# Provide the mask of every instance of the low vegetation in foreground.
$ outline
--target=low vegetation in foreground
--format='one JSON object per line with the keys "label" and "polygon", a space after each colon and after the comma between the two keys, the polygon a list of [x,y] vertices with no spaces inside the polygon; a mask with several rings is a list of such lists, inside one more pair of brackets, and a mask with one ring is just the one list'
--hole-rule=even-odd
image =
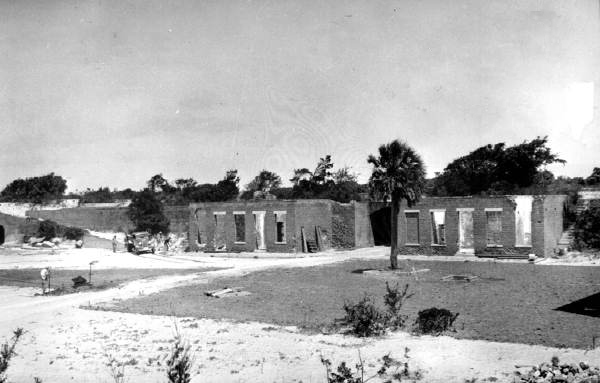
{"label": "low vegetation in foreground", "polygon": [[[591,347],[599,318],[555,310],[561,306],[597,293],[600,289],[598,269],[592,267],[560,266],[546,266],[526,264],[481,262],[436,262],[430,261],[400,262],[400,267],[430,270],[418,274],[418,279],[410,275],[385,274],[380,277],[362,274],[360,270],[387,268],[387,261],[350,261],[331,265],[304,268],[276,269],[257,272],[243,276],[217,279],[208,284],[182,287],[119,302],[112,310],[137,313],[260,322],[281,325],[293,325],[311,331],[321,331],[336,320],[345,317],[344,303],[357,302],[367,294],[372,297],[373,304],[384,308],[383,296],[386,282],[392,286],[410,284],[410,292],[415,294],[402,305],[403,315],[408,315],[407,323],[415,323],[419,312],[433,307],[447,309],[453,314],[460,313],[453,323],[453,337],[587,349]],[[204,292],[224,287],[239,287],[251,294],[246,296],[215,298],[205,296]],[[475,275],[479,278],[470,282],[441,280],[446,275]]]}

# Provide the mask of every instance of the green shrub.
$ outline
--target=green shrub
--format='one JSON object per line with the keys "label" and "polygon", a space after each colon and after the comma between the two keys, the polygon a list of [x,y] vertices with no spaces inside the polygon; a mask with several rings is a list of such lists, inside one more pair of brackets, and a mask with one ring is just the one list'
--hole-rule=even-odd
{"label": "green shrub", "polygon": [[366,294],[361,300],[353,304],[345,303],[343,307],[346,313],[344,321],[352,327],[352,333],[360,337],[365,337],[381,335],[386,331],[385,325],[386,319],[386,315],[376,307],[371,297]]}
{"label": "green shrub", "polygon": [[15,348],[19,340],[24,332],[22,328],[17,328],[14,332],[10,342],[4,343],[0,346],[0,383],[4,383],[7,382],[6,372],[9,366],[9,362],[14,355],[16,355]]}
{"label": "green shrub", "polygon": [[134,197],[128,209],[128,216],[135,225],[135,231],[144,231],[149,230],[152,234],[156,234],[160,232],[164,233],[168,233],[169,229],[169,219],[164,215],[162,203],[158,200],[153,192],[149,189],[145,189]]}
{"label": "green shrub", "polygon": [[63,233],[63,237],[69,240],[77,240],[82,239],[85,233],[84,230],[79,228],[73,227],[66,227]]}
{"label": "green shrub", "polygon": [[419,312],[416,324],[419,332],[423,334],[429,334],[438,335],[443,332],[449,330],[458,316],[458,313],[454,314],[450,311],[446,309],[440,309],[433,307]]}
{"label": "green shrub", "polygon": [[167,376],[170,383],[191,383],[191,373],[193,361],[190,349],[191,349],[189,343],[182,339],[179,333],[177,333],[169,358],[167,361]]}
{"label": "green shrub", "polygon": [[413,295],[408,293],[408,283],[401,292],[397,283],[392,289],[386,281],[386,293],[384,296],[385,311],[379,308],[374,304],[372,297],[366,295],[359,301],[353,304],[346,302],[343,307],[346,313],[343,322],[351,326],[351,332],[355,335],[362,337],[376,336],[384,334],[388,330],[396,330],[403,327],[407,316],[401,314],[401,308],[406,299],[410,298]]}
{"label": "green shrub", "polygon": [[60,226],[55,222],[50,220],[40,221],[38,229],[37,237],[43,237],[45,240],[49,240],[53,238],[58,236],[60,231]]}
{"label": "green shrub", "polygon": [[409,285],[405,285],[401,292],[397,283],[392,289],[386,280],[386,293],[384,296],[384,301],[387,311],[386,323],[388,328],[397,329],[404,327],[406,316],[401,314],[401,310],[403,303],[413,295],[408,293]]}
{"label": "green shrub", "polygon": [[600,249],[600,206],[593,206],[582,212],[577,218],[575,222],[573,236],[573,245],[576,249],[580,250],[588,248],[589,249]]}
{"label": "green shrub", "polygon": [[409,349],[405,347],[404,361],[398,360],[392,357],[388,354],[383,356],[380,361],[382,363],[376,373],[370,376],[366,376],[364,364],[359,351],[359,361],[355,366],[357,371],[353,371],[343,360],[339,365],[334,372],[331,361],[321,356],[321,363],[325,366],[327,383],[365,383],[374,379],[387,383],[407,381],[419,381],[422,377],[420,370],[414,371],[410,369],[409,364],[410,358],[409,353]]}

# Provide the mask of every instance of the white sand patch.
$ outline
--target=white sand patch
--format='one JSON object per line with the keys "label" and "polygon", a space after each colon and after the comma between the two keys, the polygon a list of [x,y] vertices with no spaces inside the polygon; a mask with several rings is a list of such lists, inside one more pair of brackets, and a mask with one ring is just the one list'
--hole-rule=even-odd
{"label": "white sand patch", "polygon": [[410,366],[423,372],[425,382],[462,382],[466,379],[496,377],[501,382],[509,382],[516,365],[540,363],[556,355],[566,362],[593,361],[600,360],[600,350],[587,352],[580,350],[454,339],[449,337],[415,337],[405,333],[396,333],[381,339],[362,339],[338,335],[308,335],[297,332],[294,328],[275,327],[259,323],[235,323],[193,318],[175,319],[168,317],[68,309],[42,318],[32,318],[23,325],[28,331],[8,372],[9,377],[16,382],[32,381],[34,375],[43,378],[44,382],[62,382],[72,379],[85,382],[102,382],[111,381],[106,363],[109,355],[122,362],[131,363],[124,369],[128,382],[165,382],[165,361],[169,353],[176,323],[181,333],[191,344],[194,355],[193,382],[324,382],[324,369],[320,362],[321,355],[332,360],[335,365],[345,360],[351,367],[357,362],[359,349],[370,374],[379,366],[377,360],[388,353],[397,358],[402,358],[405,346],[409,348]]}
{"label": "white sand patch", "polygon": [[325,382],[324,370],[319,360],[322,355],[337,364],[344,360],[352,367],[357,361],[359,348],[370,373],[378,367],[377,359],[388,353],[400,359],[406,346],[410,349],[411,366],[422,370],[425,375],[424,382],[462,382],[466,379],[495,377],[501,382],[510,382],[515,364],[537,364],[556,355],[566,362],[589,361],[593,364],[600,360],[600,350],[590,351],[455,339],[448,337],[414,337],[405,333],[397,333],[381,339],[362,339],[337,335],[309,335],[298,333],[295,328],[286,328],[257,323],[236,323],[188,318],[175,320],[169,317],[82,310],[77,307],[148,294],[180,285],[205,283],[217,276],[238,275],[274,267],[305,267],[341,261],[354,258],[385,259],[382,252],[343,252],[319,257],[271,259],[194,257],[188,253],[185,259],[142,258],[124,254],[113,255],[105,250],[81,249],[50,256],[46,254],[31,255],[32,262],[18,265],[42,264],[79,266],[85,268],[89,259],[99,256],[100,264],[125,267],[139,263],[161,265],[168,260],[232,268],[191,275],[168,276],[132,282],[119,288],[61,296],[32,297],[33,289],[0,288],[0,340],[9,337],[12,330],[20,326],[27,331],[8,372],[10,380],[16,382],[32,382],[35,375],[47,383],[72,380],[80,382],[112,382],[107,365],[109,355],[122,362],[128,362],[125,373],[128,382],[165,382],[165,359],[168,355],[174,333],[174,322],[191,343],[196,359],[193,371],[193,382]]}
{"label": "white sand patch", "polygon": [[597,254],[593,254],[578,252],[570,252],[562,257],[554,258],[547,258],[543,259],[535,263],[547,265],[578,266],[600,266],[600,256]]}
{"label": "white sand patch", "polygon": [[117,240],[120,244],[123,244],[125,240],[125,233],[121,232],[109,232],[111,231],[104,232],[89,230],[85,230],[91,235],[100,238],[113,241],[112,240],[115,235]]}
{"label": "white sand patch", "polygon": [[0,213],[18,217],[25,218],[26,216],[26,212],[32,209],[33,204],[25,203],[20,203],[4,202],[0,204]]}

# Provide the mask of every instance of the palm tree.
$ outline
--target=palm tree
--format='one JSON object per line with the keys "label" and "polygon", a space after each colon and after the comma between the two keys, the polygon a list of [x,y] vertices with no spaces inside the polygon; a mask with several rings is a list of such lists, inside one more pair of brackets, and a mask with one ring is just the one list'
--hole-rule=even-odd
{"label": "palm tree", "polygon": [[404,142],[395,140],[387,144],[382,145],[378,148],[379,156],[369,155],[367,162],[373,165],[373,170],[369,182],[370,196],[386,200],[391,199],[391,247],[390,260],[392,269],[396,269],[398,265],[398,217],[401,201],[406,200],[408,207],[412,206],[419,201],[425,184],[425,167],[420,156],[414,149]]}

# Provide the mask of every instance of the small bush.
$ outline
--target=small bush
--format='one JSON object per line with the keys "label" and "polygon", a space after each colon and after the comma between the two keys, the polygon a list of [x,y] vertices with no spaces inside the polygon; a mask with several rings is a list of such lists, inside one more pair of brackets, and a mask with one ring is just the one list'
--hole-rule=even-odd
{"label": "small bush", "polygon": [[79,228],[73,227],[66,227],[63,234],[64,238],[68,239],[69,240],[78,240],[84,237],[84,230]]}
{"label": "small bush", "polygon": [[6,372],[9,366],[9,362],[14,355],[16,355],[15,348],[19,340],[24,332],[22,328],[18,328],[13,332],[13,336],[9,342],[3,343],[0,347],[0,383],[4,383],[8,381],[7,380]]}
{"label": "small bush", "polygon": [[452,328],[452,326],[459,314],[454,314],[450,311],[446,309],[440,309],[433,307],[419,312],[416,324],[419,332],[423,334],[430,334],[437,335]]}
{"label": "small bush", "polygon": [[378,308],[373,301],[372,297],[366,295],[358,302],[353,304],[345,303],[343,307],[346,313],[343,322],[351,326],[353,334],[362,337],[376,336],[384,334],[388,330],[396,330],[403,327],[406,320],[406,316],[401,314],[401,308],[406,299],[410,298],[413,295],[408,293],[408,283],[401,292],[397,283],[392,289],[386,281],[386,293],[384,297],[385,310]]}
{"label": "small bush", "polygon": [[365,337],[381,335],[386,331],[385,323],[386,321],[386,315],[376,307],[371,297],[366,294],[360,301],[355,304],[345,303],[343,308],[346,312],[344,322],[352,326],[352,333],[360,337]]}
{"label": "small bush", "polygon": [[179,333],[177,333],[169,359],[167,361],[167,375],[169,383],[191,383],[191,373],[193,361],[189,343],[182,339]]}
{"label": "small bush", "polygon": [[573,234],[573,245],[576,249],[580,250],[588,248],[589,249],[600,249],[600,206],[593,206],[582,212],[577,218],[575,222]]}
{"label": "small bush", "polygon": [[408,293],[409,285],[405,285],[401,292],[397,283],[392,289],[386,280],[386,293],[384,296],[384,303],[387,309],[387,326],[392,329],[398,329],[404,327],[406,319],[406,316],[401,314],[401,310],[403,303],[413,295]]}
{"label": "small bush", "polygon": [[60,226],[55,222],[50,220],[40,221],[38,229],[37,237],[42,237],[46,240],[49,240],[55,237],[57,237],[60,231]]}
{"label": "small bush", "polygon": [[125,383],[125,370],[126,364],[121,362],[117,361],[113,356],[106,354],[108,361],[107,365],[110,369],[110,373],[114,383]]}
{"label": "small bush", "polygon": [[393,358],[388,354],[383,356],[380,361],[381,365],[375,374],[365,377],[365,371],[364,364],[359,351],[359,362],[355,365],[356,369],[355,373],[343,360],[334,372],[332,369],[332,364],[330,360],[326,359],[321,356],[321,363],[325,366],[327,383],[365,383],[374,379],[387,383],[407,381],[416,381],[422,378],[420,371],[412,371],[409,366],[409,349],[405,347],[404,361]]}

